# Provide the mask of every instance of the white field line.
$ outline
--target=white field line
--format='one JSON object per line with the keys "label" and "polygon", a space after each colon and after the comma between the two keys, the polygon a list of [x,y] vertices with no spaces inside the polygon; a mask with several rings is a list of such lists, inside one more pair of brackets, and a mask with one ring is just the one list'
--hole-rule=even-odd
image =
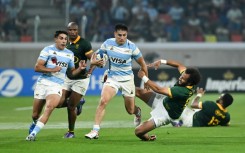
{"label": "white field line", "polygon": [[[132,121],[103,121],[101,125],[101,128],[133,128],[136,126],[134,126]],[[29,129],[29,127],[30,123],[12,122],[14,123],[0,123],[0,130],[15,129]],[[68,124],[65,122],[54,122],[50,123],[47,123],[44,128],[47,129],[66,129],[68,128]],[[76,128],[92,128],[94,122],[92,121],[80,121],[76,122]],[[243,125],[245,124],[244,122],[234,123],[233,121],[232,125]],[[167,127],[171,127],[171,124],[164,126],[162,126],[162,128]]]}
{"label": "white field line", "polygon": [[[27,106],[29,107],[21,107],[15,108],[15,111],[22,111],[31,110],[34,108],[31,106]],[[97,107],[95,106],[83,106],[83,110],[86,109],[91,109],[91,108],[95,109]]]}
{"label": "white field line", "polygon": [[29,107],[21,107],[14,109],[17,111],[32,110],[33,107],[31,106],[27,106]]}
{"label": "white field line", "polygon": [[[134,127],[133,122],[134,121],[103,121],[101,125],[101,128],[123,128]],[[22,123],[18,122],[20,123],[0,123],[0,130],[7,129],[28,129],[30,124],[31,123]],[[66,122],[48,122],[45,126],[44,128],[49,129],[59,129],[68,128],[68,123]],[[80,121],[76,122],[76,128],[92,128],[93,124],[93,122],[91,121]]]}

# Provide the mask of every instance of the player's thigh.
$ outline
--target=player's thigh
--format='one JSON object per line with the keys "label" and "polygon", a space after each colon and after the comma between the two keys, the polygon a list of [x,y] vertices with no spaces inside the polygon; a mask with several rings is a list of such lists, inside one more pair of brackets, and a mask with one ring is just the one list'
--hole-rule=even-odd
{"label": "player's thigh", "polygon": [[45,105],[46,100],[44,99],[46,99],[46,95],[48,88],[48,86],[43,84],[36,84],[36,86],[34,92],[33,110],[33,115],[35,116],[40,114],[42,110],[44,105]]}
{"label": "player's thigh", "polygon": [[76,107],[77,105],[80,101],[82,97],[82,95],[81,94],[74,91],[71,91],[71,93],[68,101],[68,105],[72,107]]}
{"label": "player's thigh", "polygon": [[64,89],[62,90],[62,94],[59,104],[59,106],[63,106],[62,105],[71,94],[71,91],[68,91]]}
{"label": "player's thigh", "polygon": [[46,98],[46,109],[48,109],[52,110],[57,107],[60,101],[61,95],[57,94],[49,94]]}
{"label": "player's thigh", "polygon": [[153,92],[149,90],[144,89],[137,87],[136,88],[136,97],[140,98],[140,99],[146,103],[148,103],[151,98],[153,94]]}
{"label": "player's thigh", "polygon": [[50,109],[52,109],[56,107],[57,107],[60,102],[60,101],[62,94],[62,87],[58,85],[57,86],[53,85],[54,86],[50,86],[47,88],[46,95],[46,107],[50,107]]}
{"label": "player's thigh", "polygon": [[104,85],[102,89],[101,96],[101,100],[100,101],[104,103],[109,103],[109,102],[116,94],[117,92],[117,88],[116,90],[114,85],[113,87],[110,83],[110,85],[106,84],[108,85]]}

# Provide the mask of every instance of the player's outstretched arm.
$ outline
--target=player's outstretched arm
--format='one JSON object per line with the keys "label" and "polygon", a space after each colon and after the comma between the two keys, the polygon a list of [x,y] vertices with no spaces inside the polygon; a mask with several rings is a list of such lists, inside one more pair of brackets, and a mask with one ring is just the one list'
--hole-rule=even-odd
{"label": "player's outstretched arm", "polygon": [[148,67],[153,67],[157,70],[160,66],[162,64],[168,65],[174,67],[178,68],[179,72],[181,72],[187,68],[181,63],[174,60],[169,60],[161,59],[159,60],[158,60],[148,65]]}
{"label": "player's outstretched arm", "polygon": [[204,88],[197,88],[197,94],[192,101],[191,106],[193,108],[197,109],[201,109],[201,106],[199,104],[199,100],[204,94],[205,92],[206,91],[202,89]]}
{"label": "player's outstretched arm", "polygon": [[154,82],[149,79],[145,74],[144,71],[140,70],[139,70],[138,75],[139,79],[140,77],[144,83],[150,88],[157,93],[167,95],[165,96],[169,96],[169,88],[167,87],[161,87]]}

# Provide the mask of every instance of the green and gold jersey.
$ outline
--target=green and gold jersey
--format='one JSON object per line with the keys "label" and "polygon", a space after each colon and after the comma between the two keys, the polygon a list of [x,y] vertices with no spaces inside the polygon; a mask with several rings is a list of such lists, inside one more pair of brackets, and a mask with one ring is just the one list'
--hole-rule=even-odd
{"label": "green and gold jersey", "polygon": [[182,113],[185,107],[186,107],[190,100],[191,95],[192,96],[196,89],[196,86],[184,86],[186,87],[179,86],[177,83],[173,86],[175,87],[170,88],[170,90],[171,96],[164,98],[163,103],[163,104],[167,111],[169,115],[172,119],[178,119]]}
{"label": "green and gold jersey", "polygon": [[[85,60],[87,62],[88,59],[87,59],[86,55],[91,53],[92,51],[93,53],[92,47],[90,42],[85,39],[80,37],[79,35],[74,42],[68,42],[67,46],[65,47],[70,50],[74,53],[74,60],[75,68],[78,68],[79,66],[79,61],[81,60]],[[68,72],[67,74],[68,78],[75,80],[78,79],[82,79],[86,78],[85,73],[86,75],[86,70],[83,70],[81,74],[75,77],[71,77],[71,74]]]}
{"label": "green and gold jersey", "polygon": [[230,120],[230,115],[227,111],[226,109],[225,109],[219,104],[212,101],[206,101],[201,104],[202,109],[194,114],[193,117],[193,127],[200,127],[215,126],[219,125],[224,126],[228,125]]}

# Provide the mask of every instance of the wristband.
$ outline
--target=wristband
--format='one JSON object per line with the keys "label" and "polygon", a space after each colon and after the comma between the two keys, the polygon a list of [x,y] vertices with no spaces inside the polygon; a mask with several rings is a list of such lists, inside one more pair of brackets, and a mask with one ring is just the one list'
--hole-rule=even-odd
{"label": "wristband", "polygon": [[145,84],[149,79],[148,77],[144,76],[143,75],[142,80]]}
{"label": "wristband", "polygon": [[196,96],[200,98],[202,97],[202,94],[200,93],[199,92]]}
{"label": "wristband", "polygon": [[167,64],[167,60],[162,60],[164,59],[160,60],[161,62],[161,64]]}

